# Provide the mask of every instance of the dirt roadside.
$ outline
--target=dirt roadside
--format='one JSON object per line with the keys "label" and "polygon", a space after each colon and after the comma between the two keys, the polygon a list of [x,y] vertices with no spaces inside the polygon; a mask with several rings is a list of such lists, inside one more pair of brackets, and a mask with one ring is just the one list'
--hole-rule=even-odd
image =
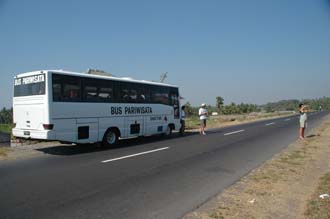
{"label": "dirt roadside", "polygon": [[[184,219],[201,219],[240,218],[244,219],[275,218],[330,218],[330,201],[326,199],[321,203],[317,203],[320,194],[330,194],[330,188],[329,183],[325,179],[329,179],[330,167],[330,116],[327,116],[320,126],[311,131],[306,141],[298,141],[292,144],[259,167],[254,170],[210,201],[202,206],[198,209],[184,216]],[[317,213],[322,211],[322,214]]]}
{"label": "dirt roadside", "polygon": [[3,162],[10,160],[24,159],[33,157],[45,155],[45,153],[40,149],[44,149],[52,147],[61,146],[66,146],[56,141],[54,142],[42,142],[30,144],[22,145],[24,146],[8,147],[1,147],[1,144],[0,147],[0,165],[2,161]]}

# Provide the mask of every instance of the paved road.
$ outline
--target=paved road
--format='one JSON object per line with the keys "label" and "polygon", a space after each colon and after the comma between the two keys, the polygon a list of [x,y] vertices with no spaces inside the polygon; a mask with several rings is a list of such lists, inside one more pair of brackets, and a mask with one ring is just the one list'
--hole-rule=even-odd
{"label": "paved road", "polygon": [[[80,218],[149,219],[153,218],[170,219],[182,218],[185,214],[209,199],[287,146],[290,143],[297,139],[298,125],[298,117],[290,117],[270,120],[211,130],[206,137],[195,134],[163,140],[152,138],[125,141],[116,149],[101,150],[90,146],[52,147],[42,150],[46,155],[38,158],[0,163],[0,218]],[[315,127],[329,113],[321,112],[309,116],[309,128]]]}

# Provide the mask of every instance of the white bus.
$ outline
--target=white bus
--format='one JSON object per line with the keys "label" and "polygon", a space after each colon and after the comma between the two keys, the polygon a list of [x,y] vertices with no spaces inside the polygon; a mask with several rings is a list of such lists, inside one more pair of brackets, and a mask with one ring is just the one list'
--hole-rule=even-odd
{"label": "white bus", "polygon": [[15,126],[12,131],[13,135],[20,138],[47,140],[55,140],[73,143],[90,143],[101,142],[106,146],[114,145],[120,139],[158,134],[170,135],[173,130],[179,130],[181,126],[180,120],[179,87],[168,84],[131,79],[71,72],[59,70],[44,70],[20,74],[14,78],[13,114]]}

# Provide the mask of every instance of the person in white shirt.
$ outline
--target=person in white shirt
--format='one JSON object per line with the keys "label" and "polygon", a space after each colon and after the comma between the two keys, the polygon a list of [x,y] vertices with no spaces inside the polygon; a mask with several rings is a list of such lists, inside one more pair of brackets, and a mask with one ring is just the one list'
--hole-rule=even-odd
{"label": "person in white shirt", "polygon": [[299,122],[300,124],[299,137],[302,141],[303,140],[305,139],[305,130],[307,126],[307,105],[301,104],[299,104],[299,109],[300,117]]}
{"label": "person in white shirt", "polygon": [[206,135],[205,131],[206,125],[206,121],[208,113],[207,108],[206,110],[206,105],[204,102],[201,106],[201,108],[199,110],[199,114],[201,122],[200,133],[201,134]]}
{"label": "person in white shirt", "polygon": [[185,107],[184,104],[181,108],[181,125],[180,132],[183,136],[185,129]]}

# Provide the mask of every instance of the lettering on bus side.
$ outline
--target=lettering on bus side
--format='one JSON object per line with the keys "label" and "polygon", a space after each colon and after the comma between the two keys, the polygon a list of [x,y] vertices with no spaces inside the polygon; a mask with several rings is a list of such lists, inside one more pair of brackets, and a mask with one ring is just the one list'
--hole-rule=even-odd
{"label": "lettering on bus side", "polygon": [[37,75],[31,76],[20,78],[15,79],[15,81],[14,86],[18,86],[23,84],[24,85],[35,83],[45,82],[45,78],[44,74],[40,74],[42,75]]}
{"label": "lettering on bus side", "polygon": [[111,113],[111,115],[122,115],[141,114],[151,114],[152,112],[152,108],[150,107],[111,107],[110,111]]}
{"label": "lettering on bus side", "polygon": [[27,77],[21,78],[19,78],[15,79],[15,84],[13,85],[18,86],[24,84],[30,84],[44,82],[45,80],[45,75],[43,74],[41,75],[35,75]]}
{"label": "lettering on bus side", "polygon": [[152,116],[151,118],[150,116],[150,121],[153,121],[162,120],[161,116]]}
{"label": "lettering on bus side", "polygon": [[122,107],[111,107],[111,115],[122,115]]}

